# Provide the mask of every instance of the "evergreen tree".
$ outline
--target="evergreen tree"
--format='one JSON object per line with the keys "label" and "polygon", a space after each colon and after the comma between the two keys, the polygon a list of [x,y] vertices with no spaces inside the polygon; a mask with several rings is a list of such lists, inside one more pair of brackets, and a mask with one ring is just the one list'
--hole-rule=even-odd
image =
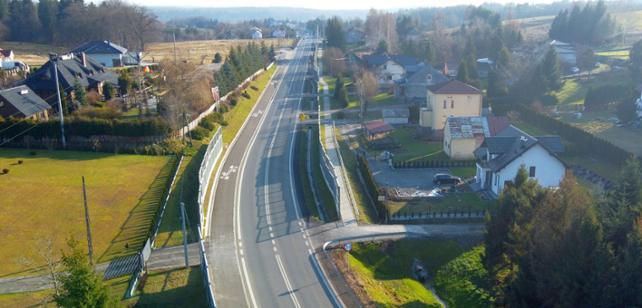
{"label": "evergreen tree", "polygon": [[462,60],[459,65],[456,77],[456,80],[466,83],[470,82],[470,79],[468,71],[468,62],[463,60]]}
{"label": "evergreen tree", "polygon": [[71,252],[63,254],[62,261],[65,274],[59,276],[60,284],[61,288],[58,294],[54,296],[55,303],[61,307],[111,307],[115,305],[109,296],[108,291],[101,279],[94,271],[86,256],[80,247],[78,242],[72,239],[67,242]]}
{"label": "evergreen tree", "polygon": [[73,90],[76,101],[78,102],[82,105],[86,105],[87,104],[87,100],[86,91],[84,87],[79,81],[78,79],[75,79],[73,87]]}
{"label": "evergreen tree", "polygon": [[327,47],[333,47],[338,48],[342,50],[345,50],[346,45],[344,32],[343,31],[342,22],[340,18],[335,16],[327,21],[325,30],[327,45]]}
{"label": "evergreen tree", "polygon": [[38,17],[40,21],[42,27],[42,31],[41,35],[44,42],[53,42],[56,31],[57,26],[58,4],[56,0],[40,0],[38,4]]}
{"label": "evergreen tree", "polygon": [[221,63],[222,61],[222,57],[220,53],[218,52],[216,53],[215,54],[213,59],[213,63]]}
{"label": "evergreen tree", "polygon": [[378,43],[376,50],[375,51],[376,54],[386,54],[389,52],[388,48],[388,44],[386,41],[382,40]]}
{"label": "evergreen tree", "polygon": [[557,54],[554,48],[550,48],[545,57],[541,65],[541,74],[545,81],[545,90],[548,91],[556,90],[560,89],[562,85],[560,73],[560,66]]}

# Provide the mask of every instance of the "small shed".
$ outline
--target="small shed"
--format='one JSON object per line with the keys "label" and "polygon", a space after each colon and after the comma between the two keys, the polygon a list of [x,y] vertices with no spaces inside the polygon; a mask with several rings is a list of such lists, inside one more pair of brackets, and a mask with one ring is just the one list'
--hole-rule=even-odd
{"label": "small shed", "polygon": [[385,137],[389,133],[395,129],[383,120],[375,120],[373,121],[369,121],[364,124],[364,130],[368,139],[370,140],[379,139]]}

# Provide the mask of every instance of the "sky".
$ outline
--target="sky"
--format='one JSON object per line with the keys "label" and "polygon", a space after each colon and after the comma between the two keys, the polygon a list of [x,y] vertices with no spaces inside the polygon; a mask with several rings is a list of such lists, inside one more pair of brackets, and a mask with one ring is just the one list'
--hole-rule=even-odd
{"label": "sky", "polygon": [[479,5],[487,2],[508,3],[512,2],[525,3],[549,3],[553,0],[531,0],[527,1],[513,0],[365,0],[325,0],[321,1],[317,0],[236,0],[232,1],[214,0],[182,0],[178,2],[174,0],[130,0],[128,1],[139,5],[150,6],[172,6],[201,7],[299,7],[317,9],[337,10],[358,9],[392,9],[437,6],[442,7],[466,4]]}

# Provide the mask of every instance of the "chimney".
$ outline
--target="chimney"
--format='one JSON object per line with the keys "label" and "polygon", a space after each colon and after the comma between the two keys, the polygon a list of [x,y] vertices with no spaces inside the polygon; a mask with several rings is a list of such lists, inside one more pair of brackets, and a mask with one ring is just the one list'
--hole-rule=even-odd
{"label": "chimney", "polygon": [[81,58],[83,67],[87,67],[87,62],[86,53],[84,52],[81,53]]}
{"label": "chimney", "polygon": [[524,148],[526,144],[526,143],[528,140],[525,136],[521,136],[520,139],[520,144],[521,148]]}

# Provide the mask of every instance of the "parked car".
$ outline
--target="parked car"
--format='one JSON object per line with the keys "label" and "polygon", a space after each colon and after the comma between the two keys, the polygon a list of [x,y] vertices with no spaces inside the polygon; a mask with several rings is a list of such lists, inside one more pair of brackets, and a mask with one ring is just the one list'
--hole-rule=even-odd
{"label": "parked car", "polygon": [[433,178],[433,183],[437,185],[457,185],[461,183],[462,181],[460,177],[453,176],[449,174],[441,173],[437,174],[435,174]]}

